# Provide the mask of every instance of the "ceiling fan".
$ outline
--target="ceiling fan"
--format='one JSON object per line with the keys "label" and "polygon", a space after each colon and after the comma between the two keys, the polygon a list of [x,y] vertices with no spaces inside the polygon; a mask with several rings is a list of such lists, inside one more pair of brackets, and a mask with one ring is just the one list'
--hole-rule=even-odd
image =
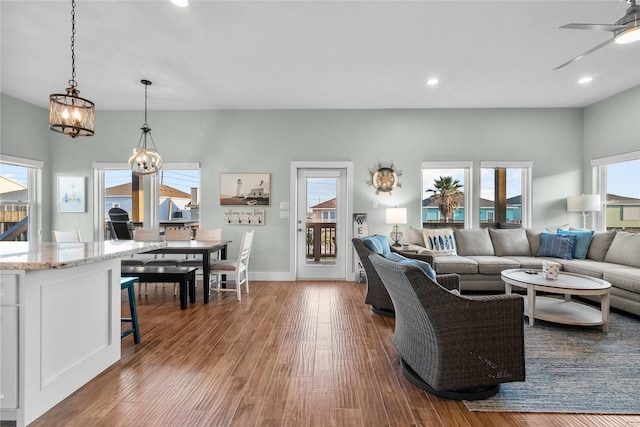
{"label": "ceiling fan", "polygon": [[581,29],[586,30],[609,31],[613,33],[613,37],[577,56],[557,67],[554,70],[560,69],[613,42],[620,44],[625,44],[634,42],[640,40],[640,6],[636,5],[636,0],[621,0],[631,5],[627,10],[625,15],[613,24],[582,24],[572,23],[564,25],[558,28],[569,29]]}

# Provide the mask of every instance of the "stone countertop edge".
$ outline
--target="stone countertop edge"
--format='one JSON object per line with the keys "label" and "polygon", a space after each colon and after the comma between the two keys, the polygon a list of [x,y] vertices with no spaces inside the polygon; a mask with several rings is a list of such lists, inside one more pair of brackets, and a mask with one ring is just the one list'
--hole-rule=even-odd
{"label": "stone countertop edge", "polygon": [[[147,242],[121,241],[117,243],[109,242],[79,243],[56,243],[46,242],[42,243],[16,242],[7,243],[7,245],[14,245],[10,248],[0,246],[0,270],[34,270],[63,269],[86,265],[113,259],[122,258],[138,253],[146,252],[166,247],[166,242]],[[64,252],[69,252],[68,259],[60,259],[59,255]],[[33,259],[32,254],[37,254],[37,259]],[[16,259],[26,257],[27,259]]]}

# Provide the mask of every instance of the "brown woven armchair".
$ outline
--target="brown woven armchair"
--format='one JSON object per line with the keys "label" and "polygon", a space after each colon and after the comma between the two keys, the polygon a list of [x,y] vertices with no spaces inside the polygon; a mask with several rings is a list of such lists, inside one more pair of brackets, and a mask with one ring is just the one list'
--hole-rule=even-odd
{"label": "brown woven armchair", "polygon": [[[367,286],[365,299],[365,303],[370,305],[372,310],[376,313],[381,315],[394,317],[394,309],[392,301],[380,277],[369,260],[369,256],[374,253],[364,242],[361,238],[353,238],[352,242],[365,271]],[[399,253],[407,258],[418,259],[427,262],[433,266],[433,256],[429,253],[425,254],[409,253],[402,252],[391,246],[391,251]],[[457,288],[459,279],[457,275],[439,275],[438,278],[439,283],[447,283]]]}
{"label": "brown woven armchair", "polygon": [[421,269],[389,261],[378,255],[371,255],[370,260],[388,290],[395,307],[396,321],[393,343],[401,358],[402,373],[413,383],[424,390],[446,398],[472,400],[490,397],[498,391],[500,384],[505,382],[524,381],[525,377],[523,314],[524,303],[522,297],[517,295],[465,296],[447,289],[428,278]]}

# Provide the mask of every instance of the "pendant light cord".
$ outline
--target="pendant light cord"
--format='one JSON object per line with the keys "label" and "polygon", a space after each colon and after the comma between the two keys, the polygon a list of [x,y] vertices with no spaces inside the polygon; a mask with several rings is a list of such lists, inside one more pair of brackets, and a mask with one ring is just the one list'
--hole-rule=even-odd
{"label": "pendant light cord", "polygon": [[77,87],[77,83],[75,79],[76,75],[75,66],[75,35],[76,31],[75,26],[75,8],[76,4],[75,0],[72,0],[71,22],[72,24],[71,46],[72,72],[72,78],[69,82],[69,85],[73,88]]}

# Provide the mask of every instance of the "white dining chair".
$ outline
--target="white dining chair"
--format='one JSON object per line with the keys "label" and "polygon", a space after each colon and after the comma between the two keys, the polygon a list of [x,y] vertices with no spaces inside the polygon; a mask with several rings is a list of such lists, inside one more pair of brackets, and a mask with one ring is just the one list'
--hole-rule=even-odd
{"label": "white dining chair", "polygon": [[78,229],[74,230],[68,231],[64,231],[52,230],[52,236],[53,242],[81,242],[80,234]]}
{"label": "white dining chair", "polygon": [[[215,260],[210,262],[210,275],[214,277],[213,282],[210,282],[210,291],[213,290],[220,292],[227,291],[236,292],[238,301],[241,301],[241,290],[243,283],[246,288],[246,293],[249,293],[249,273],[248,268],[251,249],[254,235],[254,230],[245,232],[243,238],[238,256],[236,260]],[[235,288],[221,288],[221,284],[230,284],[235,283]],[[222,276],[226,276],[226,280],[222,280]],[[215,289],[213,289],[212,285],[215,285]]]}

